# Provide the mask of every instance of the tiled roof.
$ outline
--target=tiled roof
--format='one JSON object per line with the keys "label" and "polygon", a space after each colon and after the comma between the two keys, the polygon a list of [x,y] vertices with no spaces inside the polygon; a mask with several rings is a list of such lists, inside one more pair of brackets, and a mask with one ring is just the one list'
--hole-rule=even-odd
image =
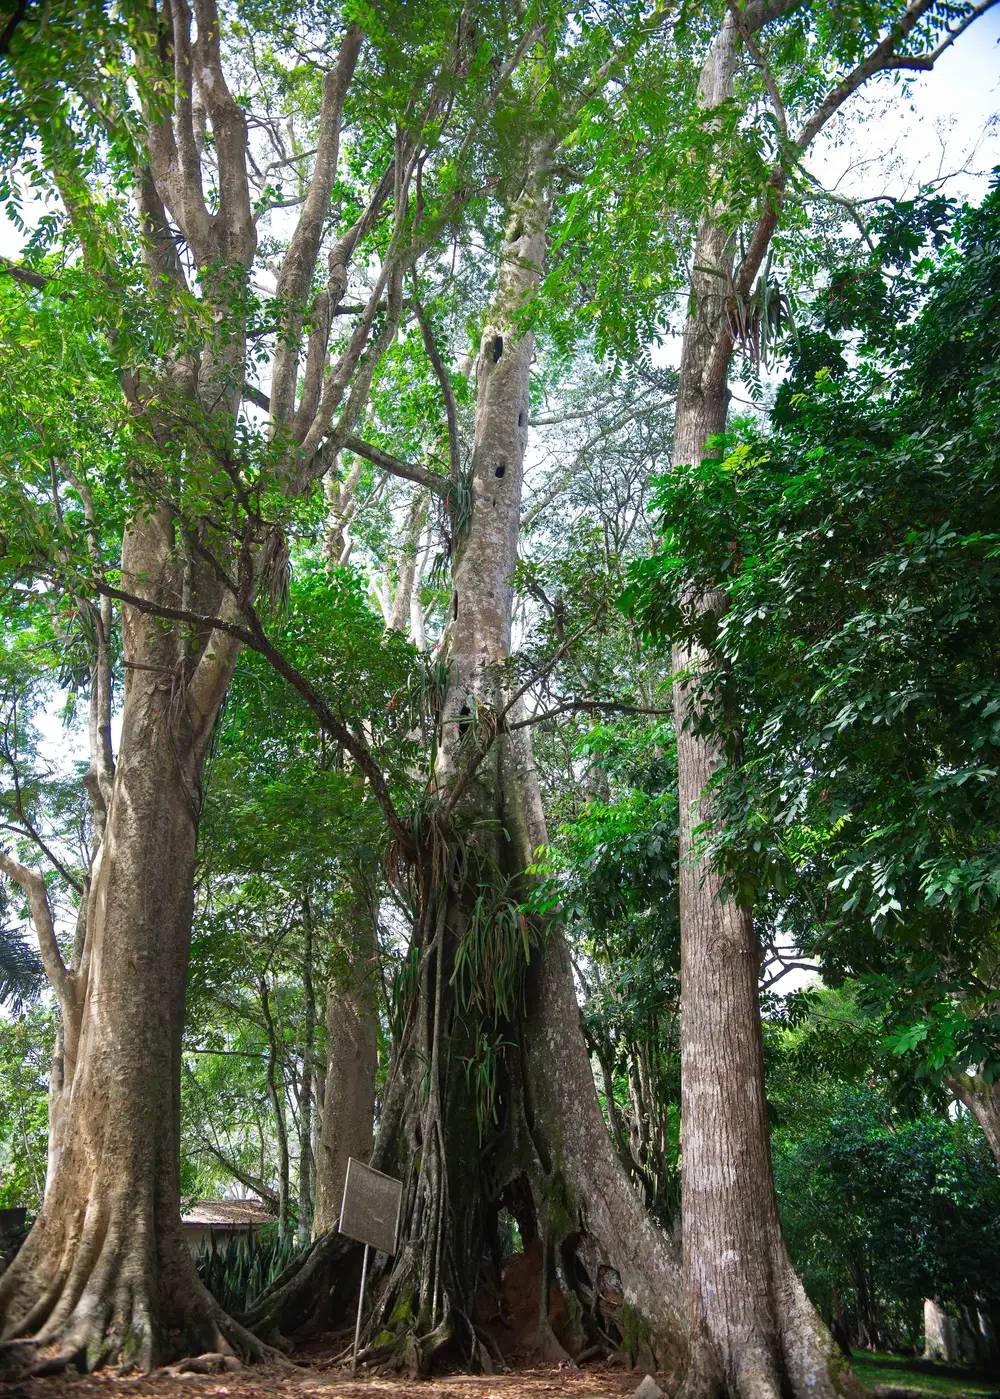
{"label": "tiled roof", "polygon": [[182,1215],[181,1223],[186,1225],[221,1226],[245,1226],[273,1222],[274,1217],[259,1200],[199,1200],[193,1202]]}

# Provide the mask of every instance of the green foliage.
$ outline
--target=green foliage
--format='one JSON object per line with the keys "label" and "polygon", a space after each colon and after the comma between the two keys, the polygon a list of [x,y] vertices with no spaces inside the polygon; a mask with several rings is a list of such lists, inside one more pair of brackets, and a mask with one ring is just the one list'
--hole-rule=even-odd
{"label": "green foliage", "polygon": [[[0,1004],[15,1015],[20,1015],[28,1003],[35,999],[45,984],[43,968],[37,953],[16,930],[0,925]],[[7,900],[6,890],[0,888],[0,909]]]}
{"label": "green foliage", "polygon": [[[872,297],[864,306],[854,368],[827,329],[803,337],[803,368],[781,401],[776,431],[737,423],[714,457],[664,479],[658,498],[667,540],[662,553],[636,567],[626,604],[650,631],[710,647],[702,725],[725,738],[731,761],[715,785],[720,828],[702,834],[734,892],[821,957],[829,974],[865,973],[871,994],[911,1028],[895,1045],[920,1050],[929,1069],[981,1066],[988,1080],[1000,1069],[1000,1025],[995,1014],[1000,866],[997,861],[1000,690],[996,666],[1000,521],[997,364],[1000,293],[1000,192],[994,190],[981,208],[964,211],[938,255],[909,267],[911,299],[922,307],[906,326],[872,330]],[[870,277],[925,248],[926,227],[918,222],[915,235],[874,256]],[[722,621],[681,600],[718,586],[728,597]]]}
{"label": "green foliage", "polygon": [[534,902],[544,917],[558,911],[577,956],[576,966],[585,991],[584,1028],[592,1052],[601,1069],[604,1103],[617,1148],[660,1221],[668,1225],[679,1204],[679,1047],[677,1038],[679,939],[676,770],[672,729],[667,725],[631,721],[592,728],[576,749],[579,759],[589,767],[590,785],[605,789],[582,804],[574,818],[559,826],[539,868]]}
{"label": "green foliage", "polygon": [[57,1027],[57,1015],[51,1006],[40,1005],[23,1012],[15,1019],[0,1016],[0,1207],[26,1206],[32,1214],[40,1207],[45,1183],[47,1155],[49,1074]]}
{"label": "green foliage", "polygon": [[283,1242],[272,1225],[253,1230],[249,1235],[238,1234],[217,1242],[210,1230],[195,1260],[200,1279],[228,1314],[237,1315],[247,1310],[261,1293],[280,1275],[295,1253],[294,1238],[289,1234]]}
{"label": "green foliage", "polygon": [[[760,331],[800,292],[813,289],[831,246],[841,241],[842,210],[830,230],[821,195],[803,165],[803,152],[793,138],[822,102],[899,19],[904,7],[890,0],[875,3],[795,5],[766,25],[754,38],[762,61],[740,65],[732,98],[709,110],[695,101],[699,74],[728,7],[721,0],[683,7],[631,61],[626,80],[586,106],[569,150],[574,167],[583,173],[559,208],[546,293],[555,341],[567,354],[580,343],[582,329],[594,336],[600,353],[630,365],[646,359],[651,345],[662,342],[688,301],[690,239],[705,210],[732,231],[735,248],[743,248],[766,200],[775,166],[784,171],[785,187],[774,245],[775,276],[765,276],[742,306],[736,298],[729,307],[752,355],[760,353]],[[943,2],[930,6],[906,42],[911,54],[929,53],[944,28],[969,11]],[[789,132],[783,133],[768,90],[765,72],[779,93]],[[909,237],[914,221],[903,219]]]}
{"label": "green foliage", "polygon": [[863,1266],[873,1287],[884,1296],[918,1303],[926,1296],[946,1302],[979,1297],[995,1302],[999,1295],[995,1261],[1000,1242],[997,1219],[1000,1190],[995,1167],[976,1124],[965,1115],[953,1122],[924,1113],[910,1120],[900,1119],[878,1088],[830,1082],[778,1098],[779,1124],[773,1135],[775,1176],[785,1235],[794,1260],[812,1294],[828,1302],[832,1285],[848,1297],[857,1285],[851,1270]]}
{"label": "green foliage", "polygon": [[538,941],[537,929],[511,894],[511,882],[500,875],[487,882],[481,883],[465,930],[455,950],[451,984],[455,986],[459,1003],[466,1010],[475,1010],[487,1017],[511,1021],[521,1008],[518,1002],[523,989],[524,970]]}

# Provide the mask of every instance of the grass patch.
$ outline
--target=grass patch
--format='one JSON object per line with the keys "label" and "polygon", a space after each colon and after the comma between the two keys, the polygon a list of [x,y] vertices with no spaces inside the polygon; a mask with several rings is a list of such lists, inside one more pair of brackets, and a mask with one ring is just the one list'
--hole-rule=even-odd
{"label": "grass patch", "polygon": [[862,1384],[869,1389],[882,1385],[919,1389],[930,1395],[972,1395],[979,1399],[1000,1399],[1000,1376],[972,1370],[961,1370],[954,1366],[914,1360],[876,1353],[855,1352],[850,1362]]}

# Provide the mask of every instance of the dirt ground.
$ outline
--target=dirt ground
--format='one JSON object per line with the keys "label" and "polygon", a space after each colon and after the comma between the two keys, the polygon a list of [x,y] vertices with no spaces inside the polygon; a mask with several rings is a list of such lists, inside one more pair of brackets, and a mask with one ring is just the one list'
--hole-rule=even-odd
{"label": "dirt ground", "polygon": [[248,1367],[235,1374],[185,1376],[160,1375],[116,1377],[109,1373],[84,1376],[74,1374],[27,1380],[11,1386],[0,1384],[0,1399],[148,1399],[210,1399],[341,1399],[563,1399],[624,1399],[635,1391],[642,1375],[604,1369],[528,1368],[497,1376],[455,1374],[414,1381],[405,1377],[360,1375],[353,1380],[347,1369],[319,1360],[287,1372],[264,1366]]}

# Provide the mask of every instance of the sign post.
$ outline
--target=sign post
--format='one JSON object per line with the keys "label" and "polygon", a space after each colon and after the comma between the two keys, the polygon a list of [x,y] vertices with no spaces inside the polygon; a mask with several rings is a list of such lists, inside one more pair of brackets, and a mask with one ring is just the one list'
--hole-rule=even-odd
{"label": "sign post", "polygon": [[391,1255],[396,1251],[402,1196],[402,1183],[354,1159],[349,1157],[338,1231],[365,1244],[352,1363],[352,1377],[356,1371],[369,1251],[371,1247]]}

